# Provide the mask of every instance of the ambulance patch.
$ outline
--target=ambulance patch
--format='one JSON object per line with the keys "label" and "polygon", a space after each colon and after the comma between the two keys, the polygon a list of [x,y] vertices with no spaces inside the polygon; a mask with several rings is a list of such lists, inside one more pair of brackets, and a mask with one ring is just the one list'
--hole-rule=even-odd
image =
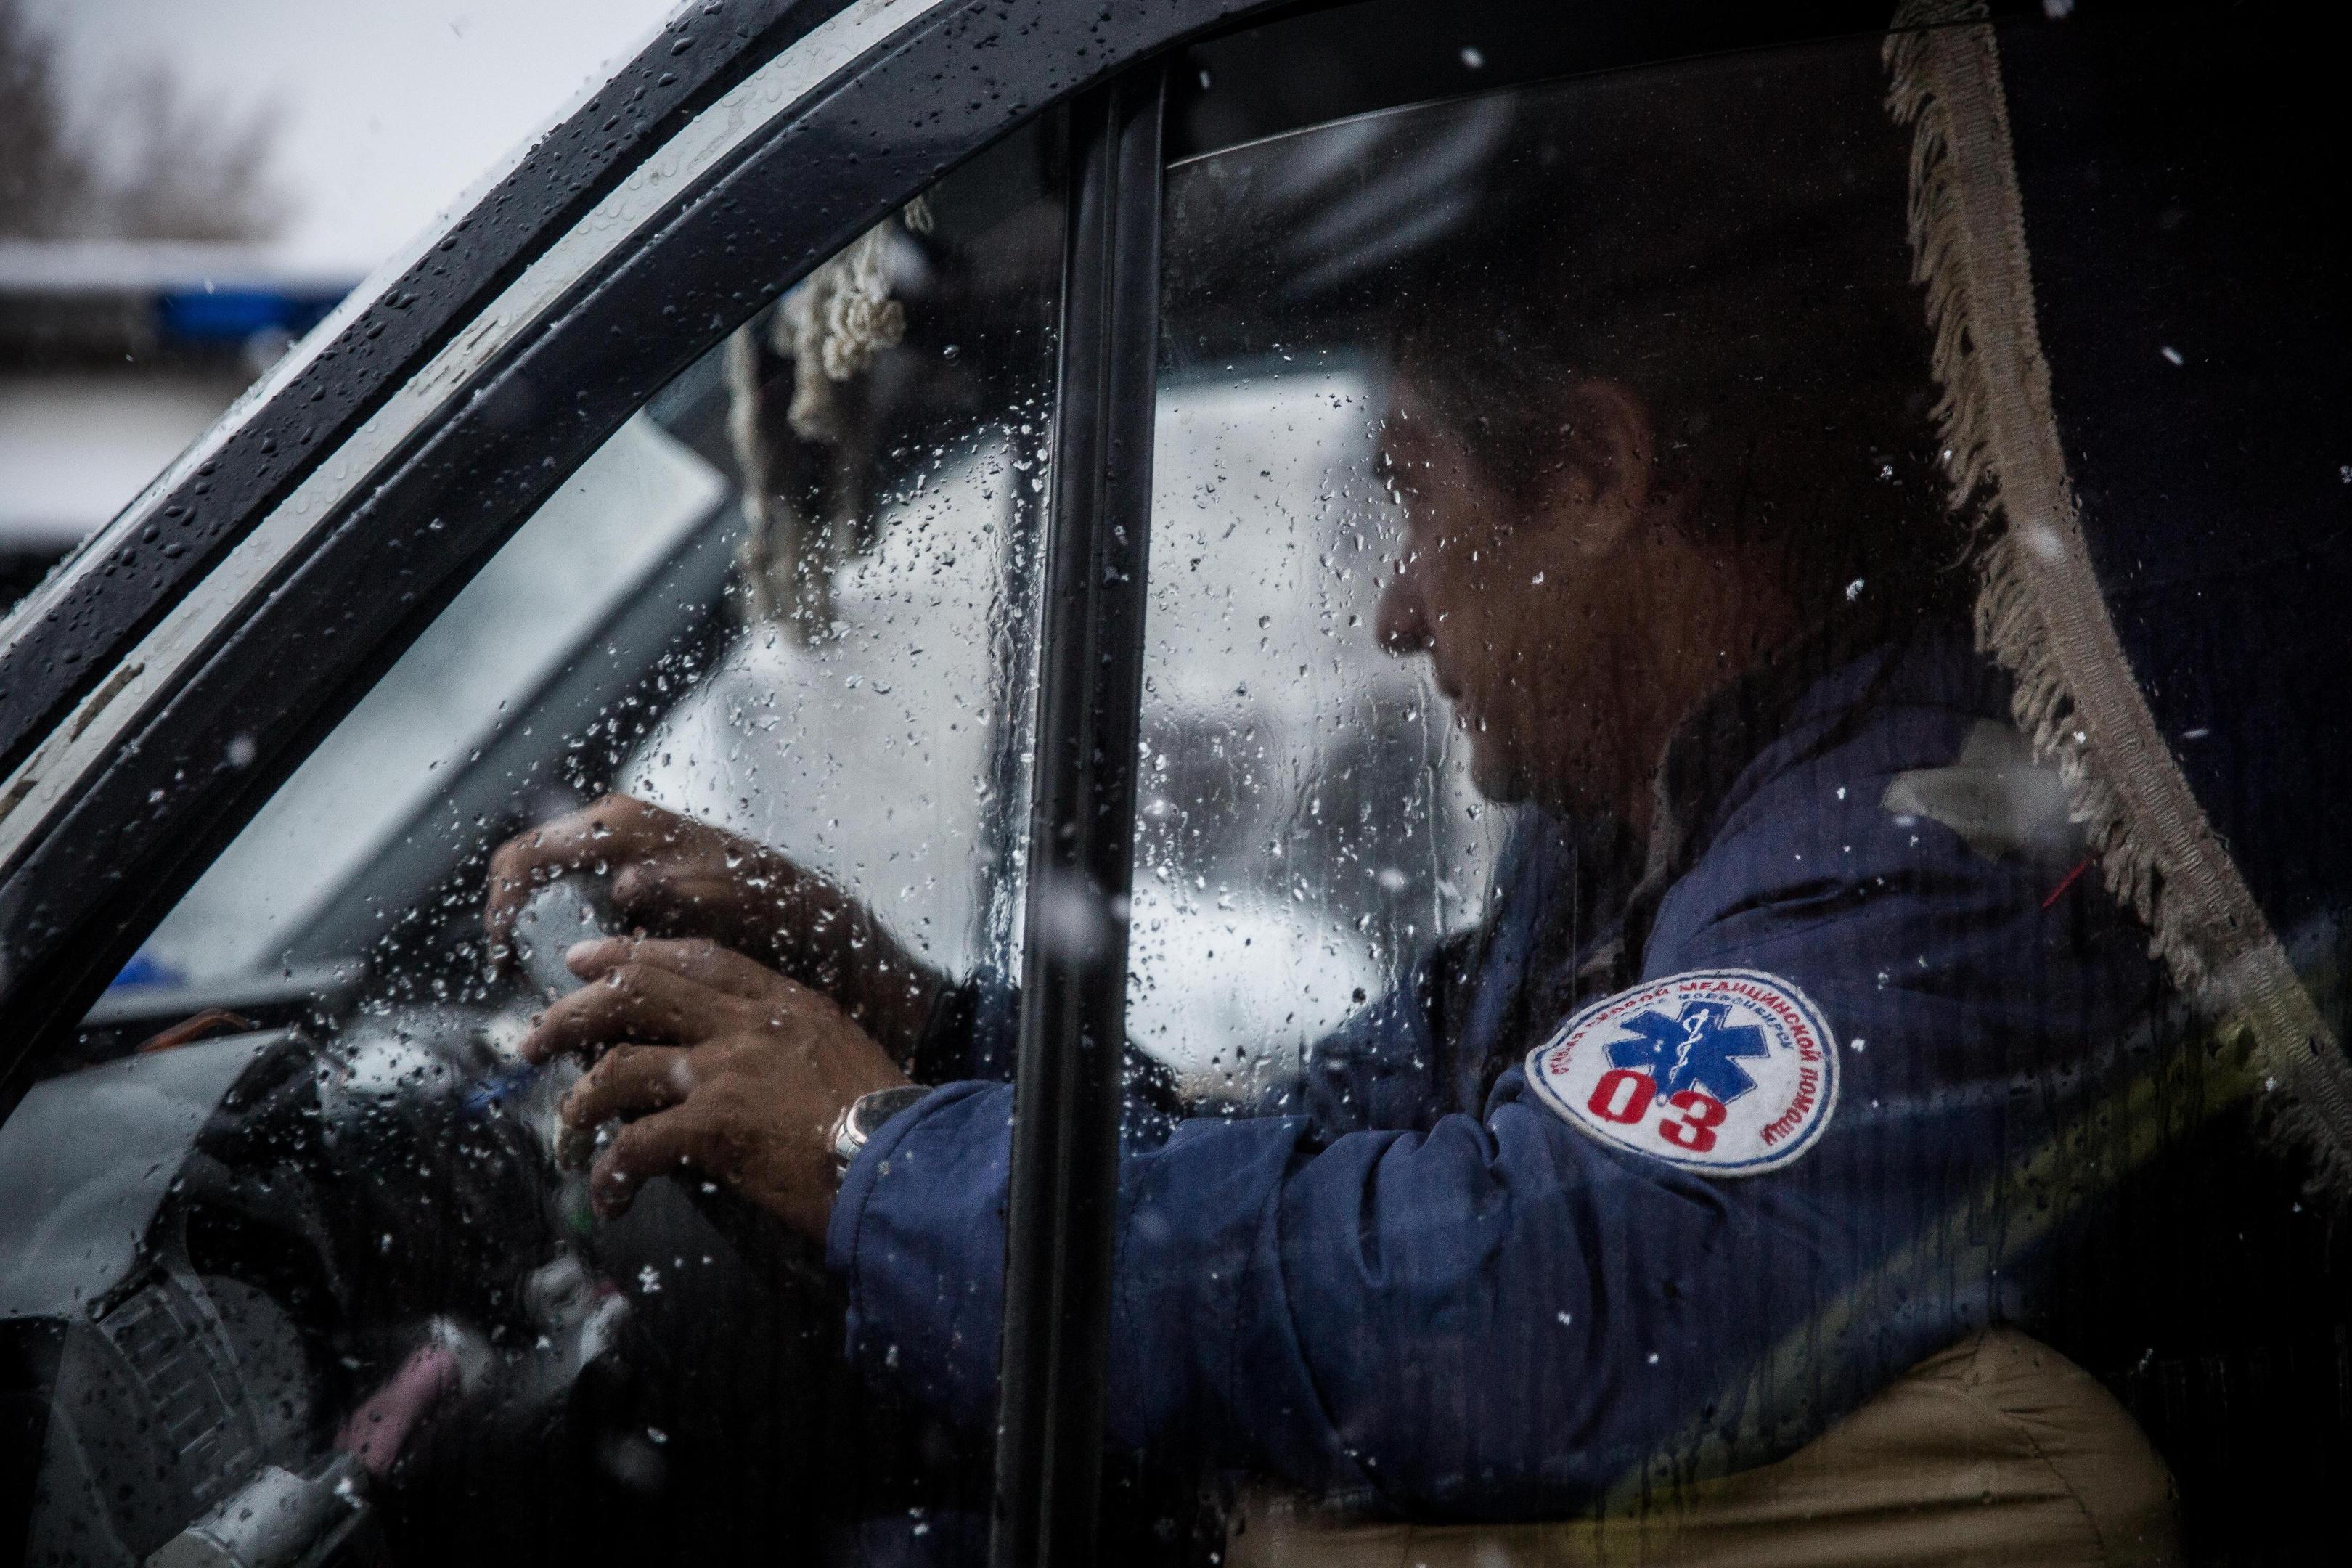
{"label": "ambulance patch", "polygon": [[1717,1177],[1754,1174],[1790,1164],[1816,1141],[1829,1121],[1839,1089],[1835,1041],[1819,1008],[1790,982],[1759,971],[1716,971],[1671,975],[1603,999],[1581,1010],[1527,1060],[1527,1078],[1543,1102],[1570,1123],[1602,1143],[1657,1157],[1684,1169]]}

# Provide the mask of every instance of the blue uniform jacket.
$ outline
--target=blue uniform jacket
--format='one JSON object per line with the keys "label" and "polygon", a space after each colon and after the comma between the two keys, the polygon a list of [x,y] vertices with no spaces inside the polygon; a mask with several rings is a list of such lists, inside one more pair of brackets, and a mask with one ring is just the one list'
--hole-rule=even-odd
{"label": "blue uniform jacket", "polygon": [[[1234,1119],[1133,1118],[1120,1177],[1109,1414],[1116,1440],[1275,1475],[1308,1490],[1432,1518],[1552,1518],[1589,1506],[1663,1453],[1719,1469],[1790,1449],[1910,1364],[1988,1321],[2032,1318],[2038,1258],[2091,1202],[2080,1132],[2119,1079],[2117,1045],[2158,984],[2144,932],[2116,911],[2064,835],[2002,834],[2000,778],[1965,762],[2007,727],[2007,684],[1956,638],[1931,638],[1826,663],[1752,725],[1687,737],[1667,759],[1668,804],[1685,814],[1613,919],[1548,963],[1540,933],[1556,927],[1566,840],[1534,824],[1507,858],[1487,929],[1449,971],[1444,956],[1318,1045],[1286,1112]],[[1522,1058],[1579,999],[1644,978],[1735,966],[1783,976],[1817,1002],[1839,1042],[1843,1091],[1821,1138],[1793,1164],[1761,1175],[1714,1179],[1602,1144],[1528,1092]],[[999,1081],[950,1083],[886,1126],[847,1173],[828,1233],[829,1262],[849,1287],[852,1352],[976,1430],[993,1416],[1013,1089]]]}

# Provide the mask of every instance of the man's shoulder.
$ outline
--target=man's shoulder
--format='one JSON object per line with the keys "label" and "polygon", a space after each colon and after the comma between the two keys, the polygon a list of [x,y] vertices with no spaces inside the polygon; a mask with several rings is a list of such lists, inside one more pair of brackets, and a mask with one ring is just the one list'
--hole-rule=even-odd
{"label": "man's shoulder", "polygon": [[1729,829],[1759,796],[1769,796],[1774,806],[1786,806],[1788,792],[1832,774],[1866,774],[1949,761],[1959,741],[1976,724],[2010,724],[2011,679],[1990,659],[1976,651],[1964,636],[1946,629],[1871,647],[1838,662],[1804,685],[1774,736],[1759,747],[1725,793],[1717,813],[1717,830]]}
{"label": "man's shoulder", "polygon": [[2037,764],[2025,740],[2008,720],[2006,679],[1963,641],[1947,636],[1875,648],[1824,675],[1803,694],[1780,732],[1748,763],[1718,807],[1687,868],[1662,900],[1651,945],[1671,947],[1715,921],[1740,914],[1785,921],[1938,913],[1958,903],[2015,904],[2081,857],[2080,836],[2067,818],[2065,790],[2053,769]]}
{"label": "man's shoulder", "polygon": [[[1806,689],[1776,734],[1742,768],[1701,828],[1693,869],[1727,849],[1751,849],[1759,838],[1801,842],[1827,836],[1844,845],[1850,830],[1886,827],[1885,819],[1911,814],[1887,807],[1887,791],[1907,776],[1960,766],[1979,767],[1990,790],[2022,790],[2054,773],[2036,766],[2029,745],[2010,719],[2008,679],[1963,640],[1947,635],[1875,647],[1827,671]],[[1908,837],[1872,831],[1864,836],[1881,850],[1908,848]]]}

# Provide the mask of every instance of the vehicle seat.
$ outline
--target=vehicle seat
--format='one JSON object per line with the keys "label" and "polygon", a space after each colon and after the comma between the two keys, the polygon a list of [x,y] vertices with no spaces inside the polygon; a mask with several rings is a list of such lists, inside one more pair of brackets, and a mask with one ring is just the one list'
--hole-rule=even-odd
{"label": "vehicle seat", "polygon": [[2157,1565],[2180,1563],[2175,1489],[2168,1468],[2127,1411],[2091,1375],[2036,1340],[2009,1329],[1982,1331],[1927,1359],[1803,1448],[1778,1462],[1657,1498],[1639,1511],[1552,1522],[1483,1526],[1336,1522],[1286,1500],[1255,1500],[1244,1507],[1228,1544],[1231,1568],[1555,1568],[1632,1564],[1697,1568],[1889,1568],[1897,1564]]}

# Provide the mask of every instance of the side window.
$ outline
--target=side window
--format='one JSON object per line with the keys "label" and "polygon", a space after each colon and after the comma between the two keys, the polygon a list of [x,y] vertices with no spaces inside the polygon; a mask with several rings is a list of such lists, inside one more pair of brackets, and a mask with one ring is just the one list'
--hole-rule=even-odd
{"label": "side window", "polygon": [[[642,1553],[677,1563],[808,1552],[866,1533],[982,1539],[990,1466],[986,1421],[860,1385],[842,1362],[859,1309],[827,1280],[823,1202],[797,1229],[757,1212],[793,1201],[759,1184],[743,1127],[697,1115],[688,1085],[747,1080],[780,1059],[774,1039],[857,1039],[824,1059],[842,1097],[917,1077],[928,1038],[968,1037],[967,979],[1017,972],[1039,581],[1061,251],[1060,133],[1041,126],[947,178],[798,283],[653,399],[530,517],[211,865],[87,1018],[80,1046],[100,1067],[40,1085],[8,1129],[12,1150],[46,1147],[104,1093],[168,1092],[217,1107],[202,1127],[116,1119],[99,1164],[194,1152],[124,1257],[60,1265],[64,1289],[111,1292],[107,1309],[63,1331],[30,1528],[34,1560],[79,1560],[80,1542],[119,1539],[137,1562],[184,1526],[253,1511],[257,1484],[331,1512],[359,1494],[399,1557]],[[831,1202],[831,1153],[779,1182]]]}
{"label": "side window", "polygon": [[[1480,1110],[1499,1077],[1576,1009],[1655,968],[1663,900],[1700,858],[1741,770],[1761,755],[1804,687],[1931,626],[1969,663],[1955,596],[1937,578],[1959,548],[1934,471],[1926,314],[1909,276],[1900,137],[1880,105],[1880,69],[1859,47],[1504,91],[1277,135],[1182,163],[1169,173],[1144,785],[1139,804],[1130,1024],[1139,1044],[1211,1091],[1246,1104],[1350,1098],[1347,1119],[1409,1112],[1363,1102],[1399,1051],[1423,1075],[1411,1118]],[[1610,1102],[1634,1147],[1730,1139],[1669,1103],[1692,1085],[1662,1079]],[[1786,92],[1833,107],[1811,129],[1777,101]],[[1740,199],[1697,197],[1745,168]],[[1727,1073],[1702,1119],[1738,1100]]]}
{"label": "side window", "polygon": [[[1686,1523],[1764,1534],[1801,1449],[1838,1477],[1819,1508],[1855,1524],[1883,1460],[1865,1435],[1970,1380],[1988,1413],[2066,1406],[2115,1510],[2102,1526],[2173,1542],[2163,1408],[2123,1347],[2198,1343],[2116,1291],[2113,1219],[2184,1146],[2137,1134],[2126,1157],[2103,1143],[2164,1073],[2199,1081],[2202,1058],[2155,1049],[2179,1025],[2143,911],[2113,894],[2066,779],[2025,731],[1979,585],[1969,513],[1952,503],[1948,387],[1967,344],[1914,272],[1938,244],[1877,39],[1720,57],[1370,113],[1195,156],[1169,169],[1129,1028],[1220,1127],[1187,1126],[1133,1159],[1110,1405],[1138,1442],[1212,1407],[1271,1489],[1243,1506],[1243,1561],[1319,1561],[1344,1549],[1583,1557],[1585,1536],[1498,1522],[1602,1517],[1597,1556]],[[1232,1355],[1162,1408],[1163,1360]],[[1394,1535],[1396,1519],[1498,1521],[1493,1534]]]}

